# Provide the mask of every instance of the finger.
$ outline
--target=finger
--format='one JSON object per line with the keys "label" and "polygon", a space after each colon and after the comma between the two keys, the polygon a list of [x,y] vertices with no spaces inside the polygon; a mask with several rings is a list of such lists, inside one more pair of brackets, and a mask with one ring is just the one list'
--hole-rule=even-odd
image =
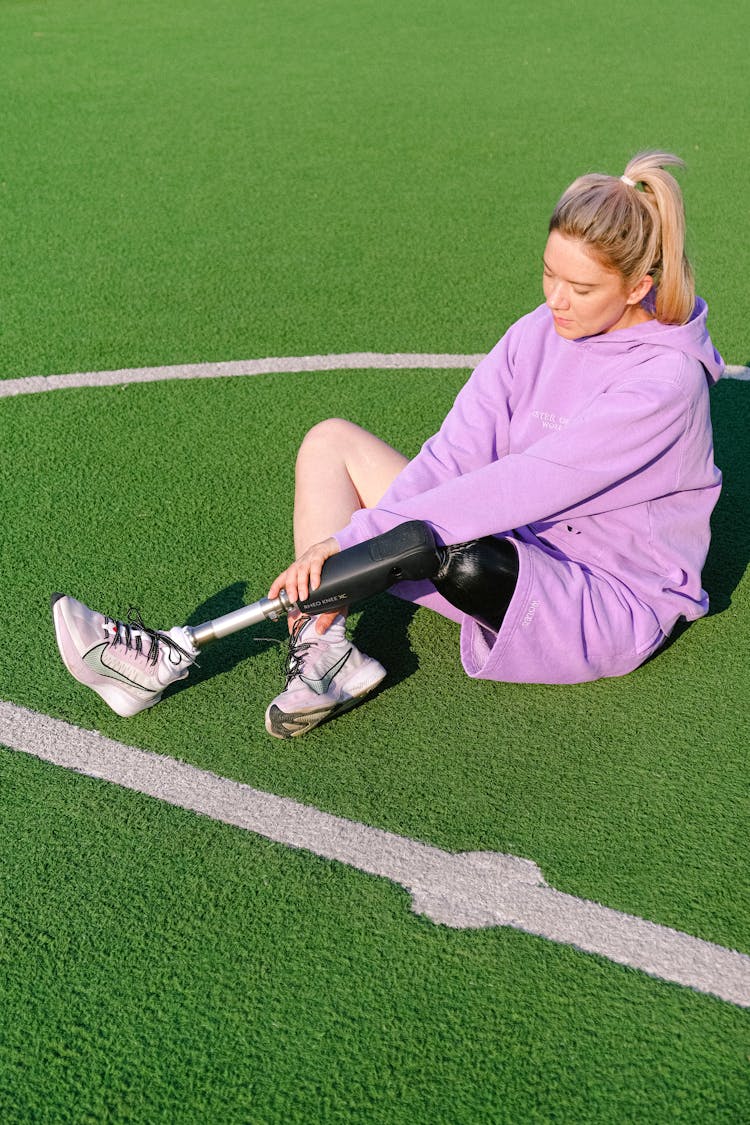
{"label": "finger", "polygon": [[300,596],[299,586],[295,568],[289,568],[287,573],[285,590],[290,602],[295,603],[299,600]]}
{"label": "finger", "polygon": [[268,597],[273,598],[278,597],[283,590],[291,602],[297,601],[296,588],[296,583],[293,568],[290,567],[280,575],[276,579],[269,590]]}
{"label": "finger", "polygon": [[316,619],[315,630],[318,634],[322,634],[326,632],[333,623],[338,615],[337,611],[318,615]]}
{"label": "finger", "polygon": [[296,588],[294,574],[294,567],[290,566],[277,577],[272,584],[269,590],[268,598],[278,597],[283,590],[291,602],[296,601]]}
{"label": "finger", "polygon": [[287,570],[282,570],[280,575],[276,578],[274,578],[269,588],[268,597],[277,597],[287,583]]}
{"label": "finger", "polygon": [[267,597],[270,599],[276,598],[282,589],[285,588],[285,583],[286,571],[275,578],[268,591]]}
{"label": "finger", "polygon": [[317,545],[316,553],[311,563],[310,573],[311,585],[311,589],[314,590],[321,584],[323,573],[323,569],[326,563],[334,554],[338,553],[339,549],[337,541],[332,537]]}
{"label": "finger", "polygon": [[297,564],[297,570],[295,584],[297,595],[291,600],[296,601],[303,601],[308,597],[309,591],[308,567]]}
{"label": "finger", "polygon": [[313,561],[310,566],[309,573],[309,582],[310,590],[313,591],[317,589],[321,582],[323,564],[325,560],[321,558]]}

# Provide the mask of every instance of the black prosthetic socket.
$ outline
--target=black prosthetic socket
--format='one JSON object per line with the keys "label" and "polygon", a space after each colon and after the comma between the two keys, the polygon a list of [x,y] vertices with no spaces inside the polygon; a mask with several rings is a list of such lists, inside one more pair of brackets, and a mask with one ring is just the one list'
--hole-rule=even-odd
{"label": "black prosthetic socket", "polygon": [[454,606],[495,632],[499,631],[516,587],[519,570],[517,551],[509,540],[486,537],[481,539],[439,549],[441,562],[438,572],[431,580],[439,593]]}

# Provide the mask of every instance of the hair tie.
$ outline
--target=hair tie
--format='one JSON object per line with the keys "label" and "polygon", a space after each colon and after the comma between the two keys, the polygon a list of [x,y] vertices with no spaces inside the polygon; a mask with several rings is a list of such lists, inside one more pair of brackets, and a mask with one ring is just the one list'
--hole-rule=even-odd
{"label": "hair tie", "polygon": [[620,178],[621,181],[627,185],[634,188],[637,186],[637,183],[629,177],[623,174]]}

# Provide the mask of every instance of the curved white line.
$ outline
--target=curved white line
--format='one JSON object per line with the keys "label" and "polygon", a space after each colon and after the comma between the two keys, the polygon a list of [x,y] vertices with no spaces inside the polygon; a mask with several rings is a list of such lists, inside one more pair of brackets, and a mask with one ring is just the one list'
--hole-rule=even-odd
{"label": "curved white line", "polygon": [[[359,352],[298,357],[272,357],[250,360],[162,366],[45,376],[32,376],[13,379],[0,380],[0,398],[71,388],[101,387],[168,380],[221,378],[270,374],[317,372],[346,369],[370,369],[374,370],[474,368],[484,357],[484,353],[464,354],[442,353],[392,353]],[[750,380],[750,367],[730,364],[725,370],[725,378]]]}
{"label": "curved white line", "polygon": [[319,372],[340,369],[419,369],[474,368],[483,357],[483,353],[468,355],[421,353],[377,353],[360,352],[352,353],[295,357],[272,357],[250,360],[165,366],[46,376],[36,376],[0,381],[0,398],[69,388],[96,387],[167,380],[218,378],[284,373]]}
{"label": "curved white line", "polygon": [[[290,846],[300,847],[402,883],[412,894],[413,910],[456,927],[506,925],[587,951],[745,1007],[750,1007],[750,956],[560,892],[547,885],[534,862],[497,853],[467,853],[455,855],[256,790],[169,759],[131,748],[0,700],[0,738],[5,745],[95,777],[99,777],[253,831]],[[0,398],[74,387],[102,387],[137,382],[356,369],[426,369],[474,368],[484,354],[351,353],[143,368],[0,380]],[[728,366],[724,377],[750,381],[750,367]],[[188,797],[181,794],[185,787],[208,790]]]}
{"label": "curved white line", "polygon": [[102,779],[271,839],[391,880],[411,893],[413,911],[452,928],[512,927],[593,954],[746,1008],[750,1007],[750,956],[663,926],[559,891],[547,884],[537,864],[525,858],[493,852],[450,853],[423,843],[337,816],[205,771],[178,760],[118,743],[103,736],[0,700],[0,744],[88,776]]}

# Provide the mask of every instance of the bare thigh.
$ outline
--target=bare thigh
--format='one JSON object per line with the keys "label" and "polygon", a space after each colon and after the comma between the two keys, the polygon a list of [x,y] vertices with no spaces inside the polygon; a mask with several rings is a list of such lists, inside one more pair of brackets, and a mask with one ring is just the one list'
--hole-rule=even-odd
{"label": "bare thigh", "polygon": [[294,518],[295,548],[298,556],[311,545],[324,539],[345,527],[357,509],[375,506],[392,482],[408,462],[407,458],[381,439],[355,424],[343,419],[329,419],[314,426],[304,438],[297,457]]}

